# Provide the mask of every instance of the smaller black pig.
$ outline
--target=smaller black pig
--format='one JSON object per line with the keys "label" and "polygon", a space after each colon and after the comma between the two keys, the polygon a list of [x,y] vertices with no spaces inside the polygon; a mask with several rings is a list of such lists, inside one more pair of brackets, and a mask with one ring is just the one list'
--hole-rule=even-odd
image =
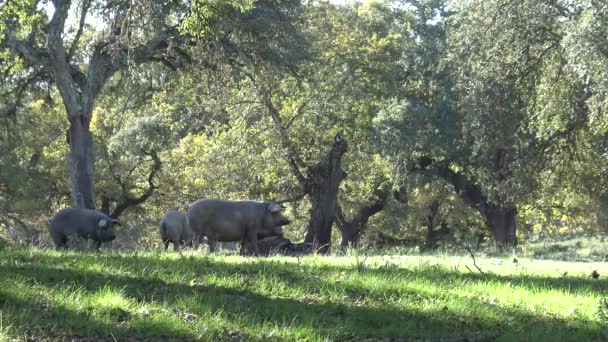
{"label": "smaller black pig", "polygon": [[68,248],[67,243],[68,236],[75,235],[81,238],[96,241],[96,249],[100,248],[102,242],[114,240],[116,236],[112,226],[119,223],[107,215],[101,212],[95,210],[75,208],[67,208],[58,212],[51,221],[49,227],[49,233],[57,249]]}
{"label": "smaller black pig", "polygon": [[166,213],[161,220],[159,228],[161,239],[165,246],[165,250],[168,250],[169,243],[173,243],[175,251],[179,250],[181,245],[193,245],[194,239],[194,235],[189,226],[187,220],[187,214],[172,210]]}

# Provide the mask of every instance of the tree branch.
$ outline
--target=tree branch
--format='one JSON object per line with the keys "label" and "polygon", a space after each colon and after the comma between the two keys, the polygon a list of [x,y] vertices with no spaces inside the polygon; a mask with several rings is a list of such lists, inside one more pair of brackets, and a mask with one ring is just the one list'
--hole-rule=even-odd
{"label": "tree branch", "polygon": [[14,103],[8,107],[8,110],[4,114],[5,117],[9,117],[15,115],[17,110],[20,106],[25,92],[30,85],[38,81],[41,71],[35,71],[33,74],[24,79],[17,81],[16,89],[12,90],[14,89],[0,95],[5,98],[8,103],[8,97],[14,93],[15,99]]}
{"label": "tree branch", "polygon": [[435,160],[428,157],[421,157],[408,167],[409,171],[429,171],[452,184],[456,193],[469,205],[477,210],[483,210],[487,204],[487,199],[483,193],[481,187],[460,172],[455,172],[449,167],[449,163],[445,162],[438,162]]}
{"label": "tree branch", "polygon": [[8,35],[7,39],[0,44],[0,48],[7,48],[14,51],[21,57],[30,65],[39,65],[45,68],[49,68],[49,56],[45,50],[34,46],[30,42],[21,40],[14,39],[14,36]]}
{"label": "tree branch", "polygon": [[[475,257],[472,251],[469,247],[464,247],[469,253],[471,256],[473,261],[473,265],[476,267],[479,272],[479,273],[484,274],[484,273],[481,269],[476,263]],[[468,270],[472,272],[468,266],[466,266]]]}
{"label": "tree branch", "polygon": [[356,241],[367,225],[369,218],[383,210],[389,197],[389,189],[376,189],[374,192],[375,197],[372,202],[362,206],[358,209],[352,220],[348,221],[345,216],[343,211],[339,203],[336,207],[336,223],[342,234],[342,238],[341,247],[347,247],[349,243],[356,243]]}
{"label": "tree branch", "polygon": [[[161,62],[171,68],[175,68],[176,63],[169,58],[170,54],[169,51],[175,48],[183,38],[176,29],[172,27],[167,29],[145,43],[132,48],[120,45],[117,38],[114,42],[106,42],[97,44],[90,62],[86,82],[83,88],[83,102],[85,108],[91,109],[97,95],[108,79],[119,70],[127,68],[129,63],[140,64],[151,62]],[[187,55],[183,50],[179,50],[179,55],[188,61]]]}
{"label": "tree branch", "polygon": [[295,202],[301,199],[307,195],[308,194],[302,191],[296,195],[286,199],[274,201],[278,204],[289,203]]}
{"label": "tree branch", "polygon": [[80,102],[80,95],[78,89],[75,88],[76,83],[72,77],[71,70],[67,61],[66,56],[63,38],[63,33],[70,6],[70,0],[54,0],[55,11],[49,24],[48,33],[49,69],[54,76],[54,80],[62,97],[69,116],[75,116],[82,115],[82,108]]}
{"label": "tree branch", "polygon": [[288,162],[292,172],[305,193],[307,193],[310,186],[308,178],[302,174],[298,165],[305,165],[299,156],[289,138],[280,118],[279,111],[275,106],[268,91],[261,90],[262,101],[273,121],[281,139],[282,145],[286,149],[288,156]]}
{"label": "tree branch", "polygon": [[79,26],[73,42],[71,46],[68,51],[67,58],[68,63],[69,61],[74,54],[76,48],[77,48],[79,41],[80,37],[82,34],[84,26],[87,13],[89,8],[91,4],[91,0],[83,0],[82,8],[80,17]]}
{"label": "tree branch", "polygon": [[162,163],[155,151],[150,152],[145,154],[149,155],[152,158],[153,162],[147,181],[148,181],[148,188],[140,196],[136,197],[132,197],[127,193],[123,193],[123,201],[117,205],[110,215],[113,218],[118,218],[127,208],[141,204],[154,194],[154,192],[157,188],[153,181],[158,171],[161,169]]}

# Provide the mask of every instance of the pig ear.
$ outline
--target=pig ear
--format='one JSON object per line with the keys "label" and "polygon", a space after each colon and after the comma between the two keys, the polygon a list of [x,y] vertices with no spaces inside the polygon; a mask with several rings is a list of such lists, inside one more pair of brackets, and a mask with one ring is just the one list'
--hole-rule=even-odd
{"label": "pig ear", "polygon": [[275,203],[271,203],[270,205],[269,203],[268,209],[271,213],[275,213],[281,211],[282,209],[283,208],[279,205]]}
{"label": "pig ear", "polygon": [[103,228],[107,227],[108,223],[108,221],[104,219],[101,219],[98,224],[99,228]]}

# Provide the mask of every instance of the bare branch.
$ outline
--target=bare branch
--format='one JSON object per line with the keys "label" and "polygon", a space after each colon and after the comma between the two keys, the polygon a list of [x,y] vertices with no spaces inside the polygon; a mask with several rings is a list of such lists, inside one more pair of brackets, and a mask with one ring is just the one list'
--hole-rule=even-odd
{"label": "bare branch", "polygon": [[301,192],[296,195],[292,197],[286,199],[275,201],[277,204],[290,203],[295,202],[301,199],[307,195],[305,192]]}
{"label": "bare branch", "polygon": [[132,197],[127,193],[123,193],[123,197],[122,202],[118,204],[112,212],[110,216],[113,218],[118,218],[127,208],[138,205],[146,201],[149,197],[153,195],[157,187],[153,182],[154,178],[159,170],[161,169],[162,163],[155,151],[152,151],[145,154],[149,155],[153,161],[148,178],[148,187],[140,196],[136,197]]}
{"label": "bare branch", "polygon": [[80,37],[82,34],[84,26],[87,13],[89,8],[91,4],[91,0],[83,0],[83,1],[79,25],[77,32],[70,48],[69,49],[67,56],[67,60],[69,61],[74,54],[76,48],[77,48],[79,41]]}
{"label": "bare branch", "polygon": [[307,190],[309,186],[309,181],[306,176],[304,176],[300,170],[298,165],[305,165],[297,153],[290,140],[285,129],[282,124],[278,109],[274,105],[270,96],[269,91],[261,91],[262,101],[273,121],[277,130],[278,130],[283,146],[287,151],[288,155],[288,161],[292,172],[298,181],[304,192],[308,192]]}
{"label": "bare branch", "polygon": [[[473,265],[476,267],[479,272],[479,273],[484,274],[484,273],[481,269],[476,263],[475,257],[472,251],[469,247],[464,247],[469,253],[471,256],[473,261]],[[470,272],[470,268],[467,267],[469,270]]]}

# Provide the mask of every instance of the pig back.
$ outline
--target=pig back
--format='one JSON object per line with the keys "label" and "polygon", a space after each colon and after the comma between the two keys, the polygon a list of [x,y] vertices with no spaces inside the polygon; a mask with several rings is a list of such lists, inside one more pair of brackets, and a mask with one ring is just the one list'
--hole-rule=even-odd
{"label": "pig back", "polygon": [[251,201],[233,201],[210,199],[200,199],[188,207],[188,221],[191,229],[198,235],[204,235],[208,236],[213,233],[221,241],[235,241],[241,239],[247,225],[259,225],[262,219],[267,204],[263,202]]}
{"label": "pig back", "polygon": [[187,214],[182,213],[178,211],[171,210],[166,213],[161,220],[160,229],[161,237],[164,239],[168,238],[173,241],[177,241],[181,239],[186,240],[191,239],[192,237],[189,231],[187,221]]}

